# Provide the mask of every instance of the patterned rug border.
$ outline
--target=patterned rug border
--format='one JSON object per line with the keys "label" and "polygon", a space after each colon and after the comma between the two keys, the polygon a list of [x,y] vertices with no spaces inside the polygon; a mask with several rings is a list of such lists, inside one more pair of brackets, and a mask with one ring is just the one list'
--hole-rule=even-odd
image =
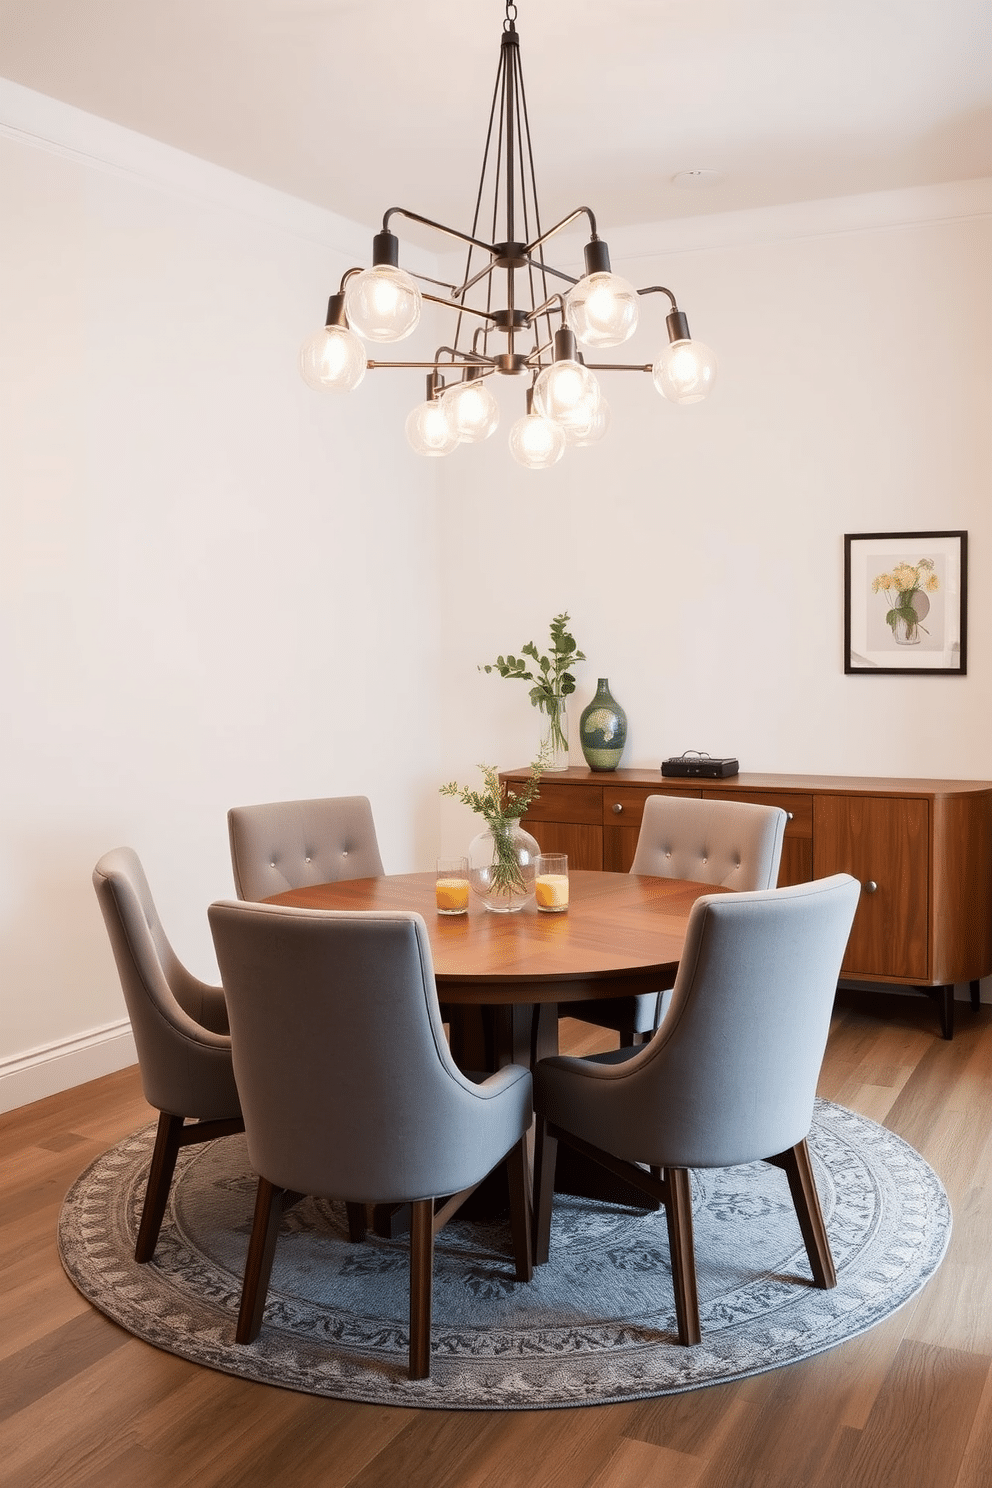
{"label": "patterned rug border", "polygon": [[[673,1342],[674,1316],[667,1256],[651,1246],[652,1222],[664,1228],[664,1220],[572,1201],[577,1223],[606,1230],[595,1246],[552,1246],[552,1261],[536,1274],[553,1295],[574,1296],[566,1263],[572,1248],[602,1286],[644,1286],[644,1304],[619,1318],[558,1312],[522,1327],[502,1250],[504,1242],[462,1225],[444,1250],[446,1230],[438,1238],[435,1292],[448,1274],[481,1290],[492,1312],[505,1304],[507,1316],[484,1327],[446,1320],[436,1298],[431,1378],[412,1382],[406,1376],[407,1320],[350,1312],[336,1293],[331,1307],[317,1294],[272,1289],[261,1336],[246,1349],[232,1342],[241,1282],[239,1264],[198,1250],[184,1214],[184,1178],[202,1162],[221,1166],[217,1143],[182,1151],[155,1260],[144,1267],[133,1262],[133,1248],[154,1129],[152,1125],[119,1142],[87,1167],[66,1195],[58,1226],[59,1257],[70,1280],[93,1305],[129,1332],[160,1349],[221,1372],[278,1387],[364,1403],[438,1409],[544,1409],[628,1402],[746,1378],[813,1356],[862,1334],[920,1292],[944,1258],[951,1231],[951,1209],[941,1181],[919,1153],[885,1127],[833,1103],[818,1101],[810,1142],[838,1273],[838,1287],[826,1293],[812,1287],[802,1242],[775,1253],[767,1269],[705,1288],[700,1260],[702,1344],[685,1350]],[[727,1174],[754,1188],[730,1193],[745,1224],[747,1204],[768,1205],[760,1185],[777,1170],[759,1164],[693,1175],[697,1247],[710,1207],[727,1206]],[[366,1286],[371,1272],[398,1272],[405,1286],[405,1242],[375,1242],[376,1247],[347,1247],[332,1205],[317,1205],[322,1245],[340,1228],[343,1254],[364,1257],[350,1268]],[[215,1186],[249,1213],[255,1185],[246,1162]]]}

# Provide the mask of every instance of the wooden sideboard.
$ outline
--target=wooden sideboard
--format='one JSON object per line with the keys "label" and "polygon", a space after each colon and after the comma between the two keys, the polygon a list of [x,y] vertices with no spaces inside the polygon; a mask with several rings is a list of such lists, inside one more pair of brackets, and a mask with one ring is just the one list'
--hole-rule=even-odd
{"label": "wooden sideboard", "polygon": [[[970,982],[973,1005],[978,1005],[979,979],[992,973],[992,782],[755,774],[716,779],[662,777],[660,771],[623,769],[608,773],[575,767],[543,777],[539,796],[522,822],[547,852],[566,852],[573,867],[628,871],[633,858],[645,799],[655,793],[773,804],[788,811],[779,883],[793,884],[843,871],[858,877],[863,888],[843,967],[844,980],[912,986],[930,992],[939,1002],[945,1038],[953,1034],[953,984]],[[503,772],[510,784],[529,778],[529,769]]]}

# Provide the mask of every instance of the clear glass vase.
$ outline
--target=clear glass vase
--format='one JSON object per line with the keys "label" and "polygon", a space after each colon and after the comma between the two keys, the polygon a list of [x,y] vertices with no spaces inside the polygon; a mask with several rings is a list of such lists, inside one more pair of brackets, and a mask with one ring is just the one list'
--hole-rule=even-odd
{"label": "clear glass vase", "polygon": [[501,823],[493,823],[473,839],[468,850],[470,887],[489,912],[508,913],[521,910],[534,893],[536,862],[540,849],[536,840],[520,826],[519,819],[508,819]]}
{"label": "clear glass vase", "polygon": [[564,697],[559,696],[540,704],[544,725],[540,747],[540,757],[543,762],[544,773],[565,771],[569,766],[568,721]]}

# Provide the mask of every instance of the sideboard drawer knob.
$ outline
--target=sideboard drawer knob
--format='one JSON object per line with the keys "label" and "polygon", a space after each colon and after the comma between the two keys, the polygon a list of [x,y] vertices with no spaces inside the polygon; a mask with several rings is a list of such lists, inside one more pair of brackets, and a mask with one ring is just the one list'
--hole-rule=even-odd
{"label": "sideboard drawer knob", "polygon": [[623,804],[618,802],[612,805],[612,812],[617,815],[621,814],[623,810]]}
{"label": "sideboard drawer knob", "polygon": [[869,880],[863,885],[865,893],[873,894],[877,891],[878,887],[877,881]]}
{"label": "sideboard drawer knob", "polygon": [[787,811],[787,821],[794,821],[794,813],[791,811]]}

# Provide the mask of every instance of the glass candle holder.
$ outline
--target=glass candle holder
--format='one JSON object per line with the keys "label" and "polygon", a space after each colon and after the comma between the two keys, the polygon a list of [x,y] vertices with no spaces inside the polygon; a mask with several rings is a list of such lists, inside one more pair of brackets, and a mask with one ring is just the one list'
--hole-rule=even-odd
{"label": "glass candle holder", "polygon": [[538,911],[542,913],[561,913],[567,911],[569,900],[568,860],[566,854],[541,854],[537,859],[535,879],[535,898]]}
{"label": "glass candle holder", "polygon": [[467,913],[469,901],[468,859],[463,856],[438,858],[436,868],[436,907],[439,915],[461,915]]}

